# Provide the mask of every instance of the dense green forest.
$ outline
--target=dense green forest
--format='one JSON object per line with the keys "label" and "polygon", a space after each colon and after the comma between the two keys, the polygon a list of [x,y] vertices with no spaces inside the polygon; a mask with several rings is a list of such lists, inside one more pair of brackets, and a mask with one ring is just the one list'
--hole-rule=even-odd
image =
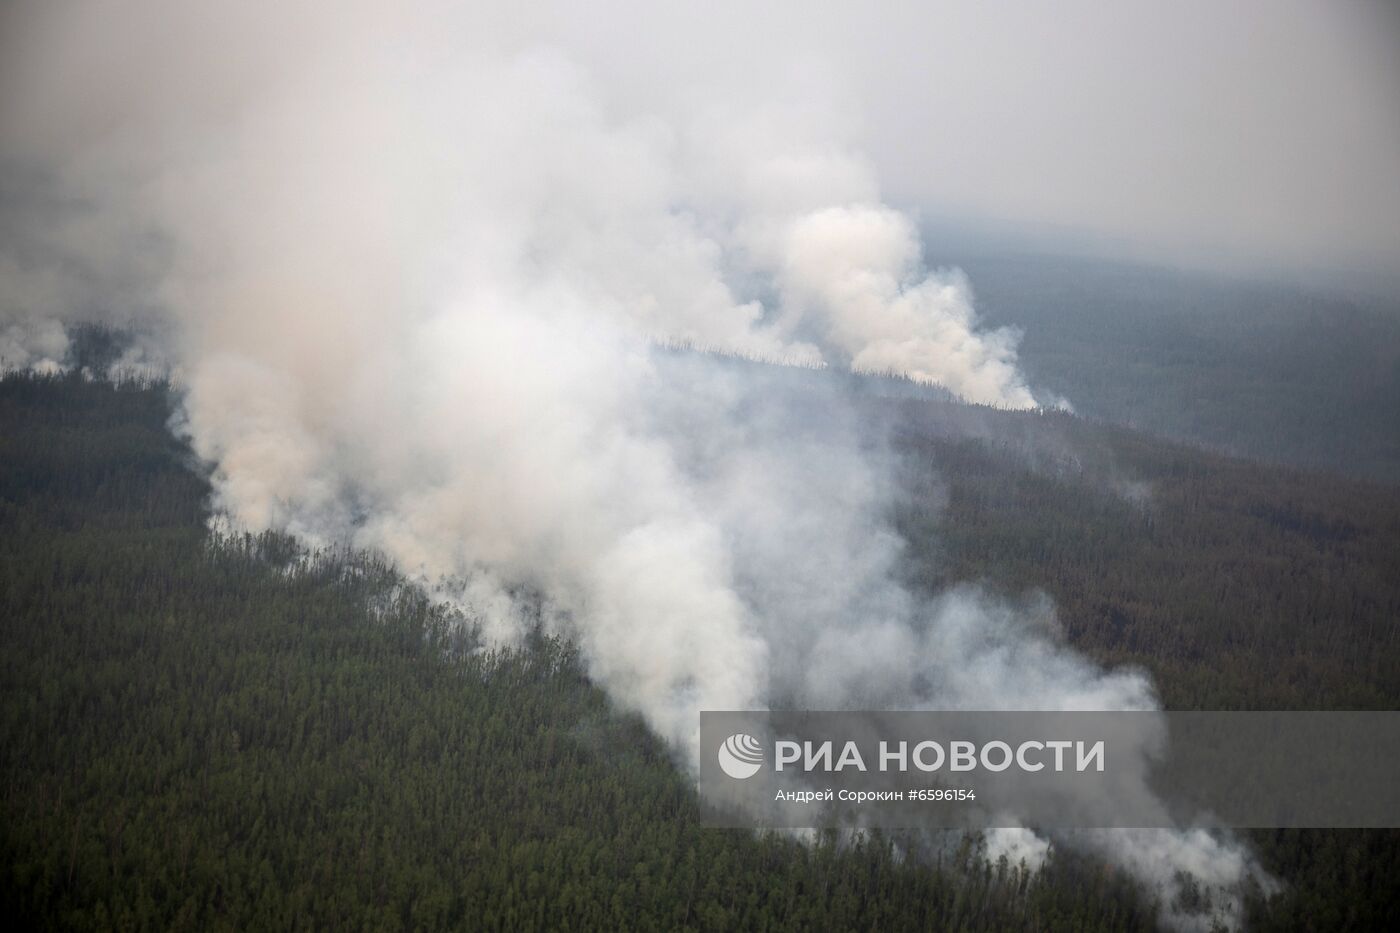
{"label": "dense green forest", "polygon": [[[481,654],[458,624],[369,556],[302,553],[280,536],[216,538],[206,530],[208,482],[168,429],[169,387],[14,374],[0,381],[0,636],[3,805],[0,899],[20,928],[496,928],[1097,930],[1154,929],[1160,907],[1111,867],[1060,849],[1036,875],[981,860],[975,838],[922,862],[898,857],[890,839],[825,837],[818,843],[701,828],[695,792],[659,742],[588,683],[570,646],[540,636],[518,651]],[[1041,586],[1056,599],[1069,638],[1092,656],[1149,667],[1172,707],[1395,707],[1400,695],[1396,626],[1400,611],[1400,496],[1392,488],[1243,463],[1062,416],[998,414],[916,398],[880,402],[915,470],[896,519],[910,542],[907,572],[917,586],[976,578],[1014,595]],[[1289,887],[1270,903],[1250,902],[1251,926],[1260,929],[1381,929],[1400,912],[1400,837],[1393,832],[1254,832],[1254,847]]]}
{"label": "dense green forest", "polygon": [[1135,663],[1150,669],[1168,707],[1185,709],[1400,709],[1400,490],[1384,485],[1232,459],[1061,414],[989,412],[932,402],[894,401],[897,442],[906,454],[935,468],[911,473],[918,478],[895,518],[910,547],[909,574],[929,590],[977,579],[1014,595],[1036,587],[1051,595],[1073,644],[1108,664]]}
{"label": "dense green forest", "polygon": [[961,251],[954,246],[937,254],[939,263],[954,262],[969,274],[979,311],[989,324],[1022,329],[1020,363],[1031,384],[1069,398],[1080,414],[1246,456],[1394,482],[1400,478],[1400,297],[1246,280],[1229,276],[1080,258]]}

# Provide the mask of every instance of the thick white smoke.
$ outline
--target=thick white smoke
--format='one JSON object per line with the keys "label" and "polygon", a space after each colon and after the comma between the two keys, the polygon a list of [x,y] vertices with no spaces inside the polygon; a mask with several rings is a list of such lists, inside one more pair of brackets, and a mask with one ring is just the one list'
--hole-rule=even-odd
{"label": "thick white smoke", "polygon": [[[662,340],[794,363],[909,373],[980,403],[1022,409],[1038,404],[1016,368],[1014,334],[980,330],[964,278],[927,271],[913,222],[884,203],[863,160],[805,126],[749,132],[746,118],[717,121],[715,107],[626,113],[567,51],[496,39],[484,10],[458,21],[424,2],[390,14],[351,4],[293,2],[275,19],[239,3],[92,2],[36,13],[28,6],[9,15],[28,41],[8,66],[5,136],[9,164],[34,165],[87,216],[81,238],[64,227],[10,231],[6,263],[34,241],[90,271],[121,267],[113,301],[133,292],[123,244],[149,241],[161,267],[141,277],[173,330],[167,350],[187,389],[179,427],[214,468],[217,504],[240,523],[376,549],[472,611],[492,640],[517,640],[527,625],[508,595],[524,586],[547,597],[548,621],[578,641],[594,678],[693,761],[699,709],[751,709],[779,701],[818,707],[1151,709],[1156,699],[1141,673],[1102,671],[1058,642],[1049,613],[1009,608],[966,588],[926,601],[896,582],[901,543],[890,527],[892,472],[882,445],[835,391],[784,392],[781,375],[656,349]],[[65,347],[61,321],[96,306],[30,275],[3,280],[0,335],[15,366],[58,361]],[[1120,837],[1107,849],[1144,878],[1200,868],[1214,884],[1238,884],[1249,860],[1207,858],[1197,837],[1174,836],[1171,844]]]}

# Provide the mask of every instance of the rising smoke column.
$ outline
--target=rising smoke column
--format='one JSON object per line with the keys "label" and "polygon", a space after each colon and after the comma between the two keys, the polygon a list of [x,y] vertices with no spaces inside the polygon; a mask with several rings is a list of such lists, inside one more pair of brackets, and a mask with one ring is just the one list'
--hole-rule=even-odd
{"label": "rising smoke column", "polygon": [[[3,164],[37,165],[78,216],[6,232],[5,260],[32,269],[32,249],[92,273],[79,281],[29,274],[0,294],[0,329],[22,365],[55,365],[63,351],[63,322],[97,307],[106,320],[141,319],[143,299],[168,323],[165,352],[186,390],[177,427],[212,467],[217,506],[240,524],[375,549],[474,616],[490,640],[512,643],[531,625],[509,595],[523,588],[545,595],[547,623],[578,641],[592,677],[694,763],[699,709],[754,708],[777,701],[820,707],[1152,709],[1156,698],[1141,673],[1100,670],[1056,639],[1048,611],[1027,614],[966,587],[927,601],[897,583],[902,544],[890,525],[892,458],[835,390],[784,391],[781,371],[740,370],[711,358],[657,352],[657,340],[815,366],[912,373],[979,403],[1025,409],[1039,402],[1017,371],[1014,334],[979,329],[965,280],[925,269],[913,222],[884,203],[862,159],[805,128],[762,134],[698,111],[619,114],[585,67],[561,50],[490,41],[493,30],[425,3],[391,13],[351,4],[294,3],[274,22],[245,4],[91,3],[11,10],[7,33],[29,39],[7,59]],[[1244,854],[1207,838],[1114,836],[1099,847],[1147,880],[1187,867],[1234,885],[1251,870]],[[116,306],[71,288],[113,283]],[[1037,850],[1026,833],[1006,844]]]}

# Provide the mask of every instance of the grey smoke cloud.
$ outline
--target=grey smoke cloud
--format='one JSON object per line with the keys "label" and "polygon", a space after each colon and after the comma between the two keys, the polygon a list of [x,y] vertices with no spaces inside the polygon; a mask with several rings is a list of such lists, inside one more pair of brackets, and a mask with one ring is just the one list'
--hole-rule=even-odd
{"label": "grey smoke cloud", "polygon": [[[951,219],[986,224],[1060,250],[1069,242],[1144,259],[1262,270],[1356,270],[1386,274],[1400,259],[1400,10],[1384,0],[1337,4],[1314,0],[1266,0],[1102,3],[1094,1],[985,3],[899,1],[879,4],[718,3],[649,17],[628,3],[614,5],[643,25],[619,30],[628,15],[566,14],[556,29],[579,39],[627,86],[626,76],[661,73],[666,79],[631,83],[635,97],[651,100],[703,82],[712,97],[741,101],[752,86],[776,89],[797,110],[816,92],[870,159],[890,196],[942,225]],[[607,57],[622,42],[628,54]]]}
{"label": "grey smoke cloud", "polygon": [[[927,269],[913,218],[881,197],[878,150],[863,155],[848,88],[816,39],[793,27],[795,48],[684,74],[721,36],[715,21],[696,22],[693,50],[683,53],[677,32],[695,13],[613,12],[610,56],[598,24],[492,5],[288,3],[274,16],[247,3],[91,2],[7,8],[2,164],[32,169],[74,212],[42,212],[6,232],[0,333],[24,366],[60,358],[64,322],[88,318],[163,324],[163,351],[186,391],[178,427],[213,468],[217,504],[239,523],[375,549],[471,613],[492,641],[518,640],[530,621],[511,597],[523,587],[544,594],[546,623],[578,640],[593,677],[693,762],[699,709],[756,709],[774,700],[818,707],[1152,709],[1157,701],[1144,674],[1100,669],[1059,641],[1050,607],[1010,607],[967,587],[927,600],[897,582],[902,543],[891,529],[892,463],[881,439],[832,385],[785,389],[786,374],[656,349],[665,340],[813,366],[909,372],[982,403],[1022,409],[1048,403],[1018,373],[1014,333],[981,329],[961,274]],[[1168,841],[1119,837],[1103,847],[1145,879],[1200,865],[1210,882],[1234,886],[1255,869],[1238,845],[1174,834]],[[785,22],[766,12],[736,42],[743,49]],[[1033,836],[998,836],[1014,851],[1039,852]],[[774,81],[747,83],[763,66]]]}

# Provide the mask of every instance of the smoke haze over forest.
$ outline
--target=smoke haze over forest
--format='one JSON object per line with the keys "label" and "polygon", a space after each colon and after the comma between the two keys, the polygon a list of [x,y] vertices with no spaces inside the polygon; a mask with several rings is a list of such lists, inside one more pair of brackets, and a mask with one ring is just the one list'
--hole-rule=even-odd
{"label": "smoke haze over forest", "polygon": [[[1016,326],[986,326],[966,275],[924,254],[924,217],[982,216],[1023,229],[1070,228],[1171,259],[1228,265],[1380,270],[1400,260],[1400,103],[1393,17],[1377,6],[1334,11],[1311,4],[1025,6],[1018,15],[902,5],[871,16],[855,6],[667,9],[619,4],[521,12],[506,4],[289,2],[271,12],[247,3],[18,4],[4,10],[0,140],[0,355],[17,368],[61,369],[74,325],[101,322],[134,337],[117,369],[172,373],[183,393],[174,427],[212,471],[215,505],[234,525],[371,550],[467,614],[490,643],[519,644],[536,624],[577,642],[589,675],[693,763],[698,711],[786,702],[808,707],[1156,709],[1157,691],[1142,670],[1103,668],[1066,645],[1045,599],[1015,605],[967,585],[929,596],[902,581],[903,543],[890,522],[901,469],[885,435],[834,387],[792,393],[781,370],[664,349],[678,344],[801,367],[902,374],[977,404],[1022,411],[1075,405],[1025,377]],[[1263,874],[1236,840],[1187,831],[1084,838],[1144,881],[1169,887],[1184,869],[1230,893]],[[997,843],[1033,861],[1046,843],[1014,829]]]}

